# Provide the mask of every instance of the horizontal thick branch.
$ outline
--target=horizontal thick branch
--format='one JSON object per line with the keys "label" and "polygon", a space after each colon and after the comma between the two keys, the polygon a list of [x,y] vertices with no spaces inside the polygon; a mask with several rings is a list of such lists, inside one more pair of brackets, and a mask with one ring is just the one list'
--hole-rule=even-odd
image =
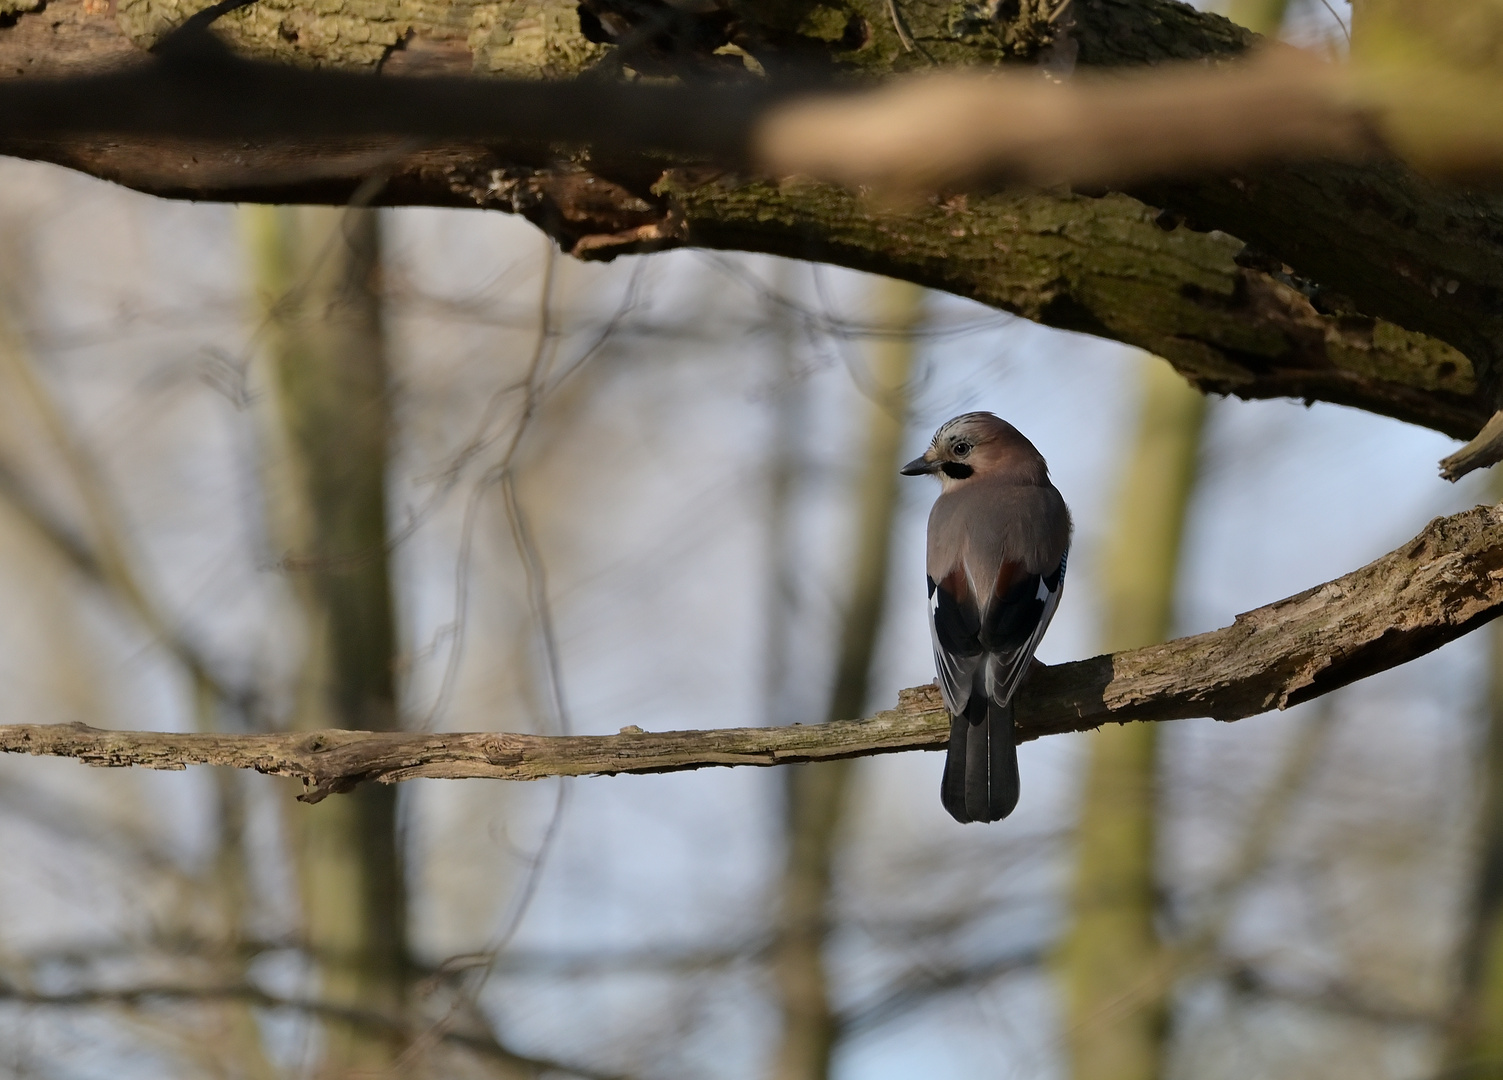
{"label": "horizontal thick branch", "polygon": [[[658,153],[779,176],[801,175],[857,187],[915,192],[1015,179],[1046,187],[1064,184],[1098,186],[1161,177],[1218,173],[1280,159],[1362,159],[1393,151],[1435,171],[1497,176],[1503,164],[1496,79],[1450,77],[1441,69],[1370,70],[1360,65],[1326,63],[1296,49],[1268,49],[1217,69],[1191,63],[1106,77],[1086,72],[1060,86],[1023,72],[951,72],[900,79],[875,89],[788,77],[693,85],[582,79],[481,79],[440,75],[382,79],[363,72],[309,69],[239,57],[208,30],[191,24],[159,41],[151,58],[72,78],[0,79],[0,138],[22,141],[94,136],[242,143],[247,140],[307,142],[340,150],[377,138],[501,145],[543,151],[555,144],[610,155]],[[1440,79],[1444,92],[1419,93]]]}
{"label": "horizontal thick branch", "polygon": [[[1225,234],[1161,229],[1155,211],[1122,194],[1101,197],[1035,192],[934,198],[904,209],[875,208],[841,189],[809,182],[777,184],[706,178],[685,170],[670,170],[654,188],[671,203],[669,236],[700,246],[757,251],[829,262],[942,289],[1048,325],[1122,341],[1163,357],[1201,391],[1251,398],[1289,397],[1348,405],[1466,438],[1481,428],[1491,414],[1468,358],[1442,342],[1357,313],[1327,314],[1317,310],[1301,283],[1240,264],[1242,244]],[[535,188],[519,182],[521,193],[559,190],[541,180]]]}
{"label": "horizontal thick branch", "polygon": [[[1307,700],[1434,650],[1503,613],[1503,508],[1481,507],[1432,522],[1408,544],[1339,579],[1237,617],[1229,627],[1155,646],[1036,670],[1017,699],[1017,720],[1022,740],[1127,721],[1160,721],[1203,716],[1234,720]],[[949,721],[933,685],[901,691],[897,706],[868,719],[804,726],[664,732],[625,728],[618,735],[557,737],[508,733],[380,733],[338,730],[241,736],[99,730],[82,724],[0,726],[0,752],[73,757],[95,766],[181,769],[193,763],[222,765],[301,778],[307,789],[301,798],[312,802],[365,781],[395,782],[418,777],[529,780],[552,776],[682,771],[710,766],[775,765],[944,747]]]}
{"label": "horizontal thick branch", "polygon": [[[578,256],[596,258],[688,245],[768,252],[855,267],[944,289],[1051,325],[1114,338],[1164,356],[1201,389],[1256,398],[1288,396],[1350,405],[1469,438],[1496,408],[1487,383],[1503,271],[1490,204],[1422,188],[1392,167],[1308,167],[1290,182],[1209,180],[1145,193],[1150,202],[1185,212],[1166,216],[1121,196],[1099,202],[1058,192],[931,199],[916,207],[883,210],[829,185],[758,183],[722,169],[684,168],[682,155],[738,161],[766,90],[719,75],[707,86],[620,85],[612,66],[653,60],[584,35],[574,0],[542,0],[540,36],[501,20],[487,38],[458,39],[443,12],[403,3],[321,5],[317,20],[285,0],[261,0],[215,24],[239,55],[294,62],[292,68],[250,68],[160,51],[163,33],[194,10],[194,0],[123,4],[119,18],[105,18],[82,0],[49,0],[45,16],[24,13],[0,40],[0,109],[0,152],[53,161],[163,196],[237,201],[344,202],[357,195],[382,204],[475,205],[523,213]],[[680,53],[660,61],[668,71],[739,62],[705,50],[732,43],[781,73],[791,66],[874,77],[939,62],[986,66],[1037,58],[1054,46],[1053,5],[1029,3],[984,25],[956,24],[951,4],[910,0],[902,14],[922,52],[909,52],[894,33],[885,0],[801,0],[791,5],[736,5],[734,27],[717,14],[677,15]],[[1230,23],[1166,0],[1074,0],[1072,37],[1083,65],[1101,66],[1236,55],[1250,37]],[[124,95],[143,78],[150,46],[169,84],[150,109]],[[605,25],[631,27],[657,7],[590,0]],[[115,72],[45,107],[47,76]],[[1154,227],[1188,217],[1197,230],[1219,227],[1280,257],[1233,263],[1242,245],[1222,233]],[[586,146],[565,164],[551,146],[558,139]],[[506,75],[508,79],[413,79],[410,75]],[[1291,280],[1279,259],[1306,275]]]}

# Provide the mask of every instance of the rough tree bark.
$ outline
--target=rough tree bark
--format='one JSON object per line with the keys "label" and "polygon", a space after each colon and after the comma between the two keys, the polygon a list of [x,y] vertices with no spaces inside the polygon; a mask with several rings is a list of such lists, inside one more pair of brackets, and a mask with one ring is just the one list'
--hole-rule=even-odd
{"label": "rough tree bark", "polygon": [[[185,144],[146,140],[13,139],[0,139],[0,151],[56,161],[147,190],[176,197],[290,201],[344,201],[375,171],[386,176],[377,201],[494,207],[525,214],[583,258],[690,244],[773,252],[853,266],[951,291],[1045,323],[1123,340],[1165,357],[1201,389],[1250,397],[1291,396],[1337,401],[1470,437],[1493,411],[1496,357],[1503,336],[1502,201],[1438,188],[1395,166],[1309,166],[1148,188],[1138,193],[1169,216],[1122,194],[1100,199],[1059,192],[936,197],[915,210],[877,210],[831,187],[760,182],[649,155],[576,153],[565,164],[538,148],[362,144],[343,147]],[[691,78],[747,78],[745,56],[773,75],[796,65],[868,78],[941,64],[1057,63],[1073,50],[1083,64],[1118,65],[1236,54],[1252,37],[1227,21],[1167,0],[1075,0],[1069,27],[1049,23],[1052,5],[1027,0],[1002,19],[962,0],[905,3],[898,27],[884,0],[791,0],[785,3],[725,3],[688,16],[673,6],[592,0],[577,11],[571,0],[330,3],[314,12],[286,0],[261,0],[220,19],[216,30],[247,55],[399,76],[431,72],[612,79],[624,67]],[[0,71],[23,78],[135,59],[195,8],[191,0],[130,0],[108,8],[96,0],[6,0],[0,27]],[[1200,231],[1154,226],[1187,219]]]}

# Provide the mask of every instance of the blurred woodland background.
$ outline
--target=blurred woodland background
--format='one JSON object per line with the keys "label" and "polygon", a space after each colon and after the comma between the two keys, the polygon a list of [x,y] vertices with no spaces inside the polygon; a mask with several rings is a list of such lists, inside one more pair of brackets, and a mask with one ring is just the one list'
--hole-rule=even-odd
{"label": "blurred woodland background", "polygon": [[[1447,437],[1337,405],[1207,399],[1150,355],[890,280],[788,259],[689,250],[581,264],[520,218],[483,211],[193,205],[152,199],[47,164],[0,163],[0,721],[227,732],[342,727],[595,733],[789,723],[867,715],[931,676],[921,561],[931,486],[895,474],[944,418],[972,408],[998,411],[1040,445],[1078,522],[1069,589],[1040,657],[1052,663],[1207,629],[1376,557],[1440,514],[1498,498],[1485,473],[1451,487],[1433,474]],[[91,770],[66,760],[0,759],[0,1075],[11,1077],[527,1077],[865,1079],[978,1076],[1088,1080],[1503,1077],[1503,631],[1491,629],[1310,704],[1238,723],[1135,724],[1025,746],[1023,804],[1002,826],[959,828],[939,808],[939,754],[906,754],[819,765],[537,782],[416,781],[300,804],[293,782],[225,770]],[[1345,47],[1344,3],[1246,3],[1233,17],[1339,55]]]}

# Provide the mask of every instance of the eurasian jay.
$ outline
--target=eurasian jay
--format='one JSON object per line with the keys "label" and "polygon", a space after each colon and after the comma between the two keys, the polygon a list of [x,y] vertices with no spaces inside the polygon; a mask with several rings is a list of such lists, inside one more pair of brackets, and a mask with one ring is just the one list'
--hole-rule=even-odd
{"label": "eurasian jay", "polygon": [[940,691],[953,720],[941,788],[942,804],[958,822],[995,821],[1007,816],[1017,804],[1019,788],[1012,701],[1060,600],[1072,527],[1068,508],[1049,478],[1046,462],[1030,441],[1009,424],[989,412],[969,412],[940,426],[925,454],[901,468],[904,475],[937,475],[943,487],[928,521],[927,568],[931,635]]}

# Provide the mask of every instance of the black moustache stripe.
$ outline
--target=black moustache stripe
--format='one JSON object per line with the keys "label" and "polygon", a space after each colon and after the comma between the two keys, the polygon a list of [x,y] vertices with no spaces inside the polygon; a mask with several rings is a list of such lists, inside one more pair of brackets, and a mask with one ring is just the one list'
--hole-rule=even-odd
{"label": "black moustache stripe", "polygon": [[945,462],[940,467],[946,476],[955,479],[962,479],[970,477],[975,470],[970,466],[965,464],[954,462]]}

